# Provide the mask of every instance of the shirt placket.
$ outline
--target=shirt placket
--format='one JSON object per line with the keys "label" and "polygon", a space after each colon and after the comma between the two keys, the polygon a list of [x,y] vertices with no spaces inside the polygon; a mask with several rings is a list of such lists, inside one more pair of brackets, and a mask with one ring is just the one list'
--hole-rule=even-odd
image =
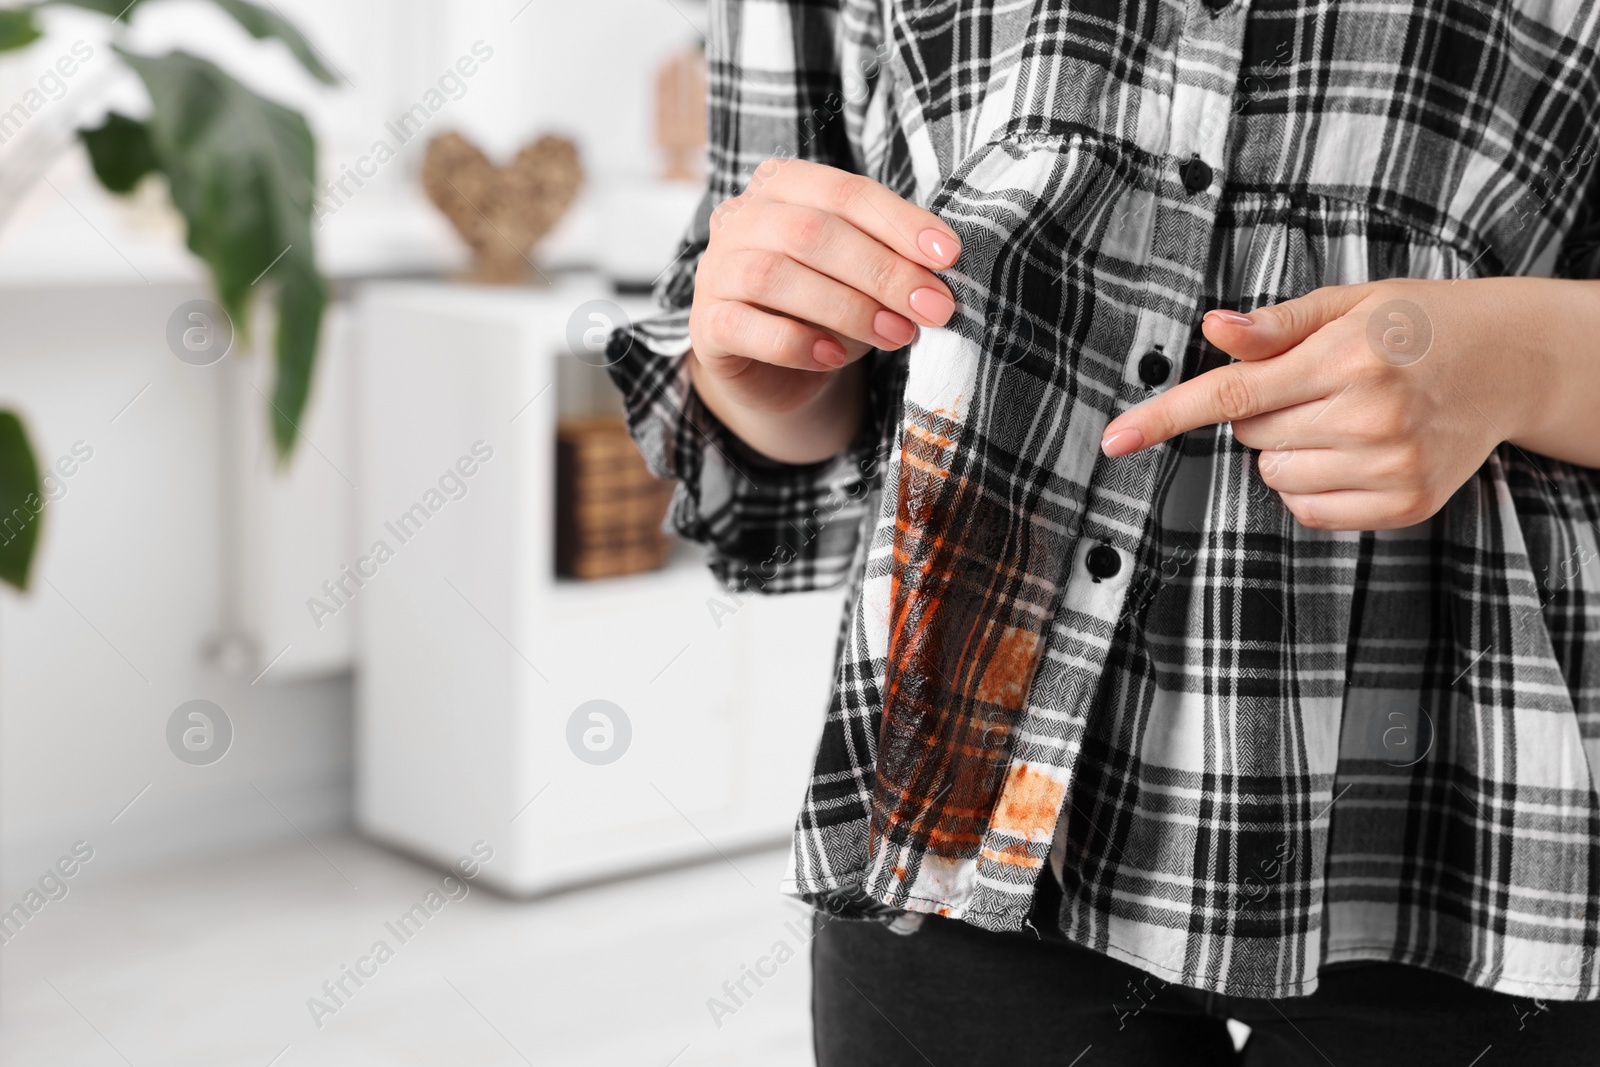
{"label": "shirt placket", "polygon": [[[1019,824],[991,825],[985,836],[972,911],[989,915],[996,926],[1019,926],[1026,916],[1031,895],[1017,891],[1015,858],[1021,849],[1041,861],[1029,869],[1035,879],[1067,809],[1074,768],[1092,703],[1137,565],[1161,475],[1175,441],[1124,457],[1096,459],[1054,623],[1050,628],[1040,674],[1036,677],[996,810],[1029,813]],[[1250,0],[1190,0],[1176,29],[1165,114],[1144,127],[1145,148],[1160,159],[1159,172],[1145,196],[1149,222],[1142,251],[1144,297],[1125,356],[1118,410],[1125,410],[1176,385],[1203,289],[1208,254],[1225,175],[1227,141]],[[1095,438],[1108,420],[1102,413],[1081,404],[1074,419],[1096,420]]]}

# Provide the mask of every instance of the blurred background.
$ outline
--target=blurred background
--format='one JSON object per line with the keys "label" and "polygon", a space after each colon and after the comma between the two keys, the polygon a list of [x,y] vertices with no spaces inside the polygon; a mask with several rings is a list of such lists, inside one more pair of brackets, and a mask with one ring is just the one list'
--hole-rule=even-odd
{"label": "blurred background", "polygon": [[697,549],[658,534],[667,499],[625,437],[601,341],[611,327],[649,313],[648,286],[669,263],[702,191],[705,8],[692,0],[261,0],[81,0],[30,7],[0,2],[0,498],[0,1060],[7,1065],[688,1064],[810,1063],[806,911],[776,892],[825,700],[840,603],[834,592],[768,600],[720,592]]}

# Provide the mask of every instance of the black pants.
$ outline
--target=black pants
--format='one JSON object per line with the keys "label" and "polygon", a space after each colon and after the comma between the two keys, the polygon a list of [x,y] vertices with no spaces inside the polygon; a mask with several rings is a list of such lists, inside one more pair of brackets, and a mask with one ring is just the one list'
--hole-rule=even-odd
{"label": "black pants", "polygon": [[[1435,972],[1400,965],[1356,963],[1324,967],[1317,992],[1309,997],[1269,1000],[1226,997],[1164,983],[1130,966],[1061,940],[1039,940],[1033,933],[999,934],[931,916],[915,934],[899,935],[878,924],[819,918],[812,946],[814,1042],[818,1067],[961,1067],[992,1064],[1073,1067],[1151,1065],[1191,1067],[1387,1067],[1593,1067],[1600,1064],[1600,1002],[1539,1002],[1492,993]],[[1253,1029],[1242,1051],[1236,1053],[1225,1022],[1231,1017]]]}

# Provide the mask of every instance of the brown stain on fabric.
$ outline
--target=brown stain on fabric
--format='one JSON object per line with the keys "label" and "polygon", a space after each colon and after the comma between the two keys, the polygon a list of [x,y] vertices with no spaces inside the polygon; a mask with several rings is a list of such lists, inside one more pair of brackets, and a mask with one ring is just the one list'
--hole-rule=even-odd
{"label": "brown stain on fabric", "polygon": [[1009,707],[1022,707],[1026,697],[1027,684],[1039,656],[1042,638],[1040,634],[1013,627],[1003,627],[993,652],[984,666],[976,694],[977,700]]}
{"label": "brown stain on fabric", "polygon": [[975,858],[987,825],[1008,790],[1007,771],[1013,738],[1044,643],[1039,598],[1052,592],[1020,581],[1030,549],[1029,527],[1020,526],[1008,503],[994,499],[951,467],[961,426],[950,411],[936,411],[909,416],[902,441],[890,581],[888,651],[870,827],[873,851],[885,837],[897,845],[909,842],[936,856]]}

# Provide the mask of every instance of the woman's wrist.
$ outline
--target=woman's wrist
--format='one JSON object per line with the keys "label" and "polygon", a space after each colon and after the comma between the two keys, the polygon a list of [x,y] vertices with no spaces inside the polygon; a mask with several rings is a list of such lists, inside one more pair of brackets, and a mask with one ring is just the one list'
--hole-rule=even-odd
{"label": "woman's wrist", "polygon": [[858,360],[819,379],[817,392],[800,405],[784,411],[763,410],[740,403],[714,374],[709,373],[690,348],[686,356],[691,380],[701,402],[727,429],[757,453],[778,463],[801,464],[823,461],[840,453],[854,440],[865,414],[866,399],[865,360]]}
{"label": "woman's wrist", "polygon": [[1556,341],[1559,298],[1551,292],[1552,279],[1509,277],[1466,281],[1461,287],[1471,313],[1469,332],[1474,344],[1490,346],[1488,355],[1494,370],[1476,390],[1464,382],[1469,391],[1482,397],[1502,439],[1516,444],[1537,433],[1543,412],[1547,412],[1552,383],[1556,378]]}
{"label": "woman's wrist", "polygon": [[1491,320],[1479,343],[1493,344],[1500,369],[1490,389],[1502,414],[1500,428],[1506,440],[1525,450],[1586,466],[1600,466],[1600,420],[1595,419],[1593,399],[1600,387],[1600,282],[1543,278],[1495,279],[1497,292],[1483,305]]}

